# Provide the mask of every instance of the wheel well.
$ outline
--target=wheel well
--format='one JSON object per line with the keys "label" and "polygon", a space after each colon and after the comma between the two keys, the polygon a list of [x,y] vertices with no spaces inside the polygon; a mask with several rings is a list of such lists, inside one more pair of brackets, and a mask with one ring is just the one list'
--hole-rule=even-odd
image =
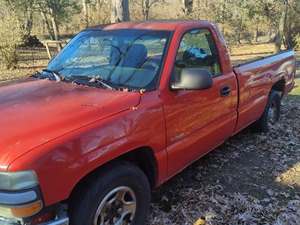
{"label": "wheel well", "polygon": [[272,90],[278,91],[281,92],[281,96],[284,92],[285,86],[285,81],[286,80],[282,79],[278,81],[272,86]]}
{"label": "wheel well", "polygon": [[113,166],[113,165],[119,161],[126,161],[134,164],[142,170],[146,175],[152,188],[154,188],[156,184],[157,172],[157,165],[155,157],[152,149],[148,147],[142,147],[137,149],[136,149],[129,152],[101,166],[90,173],[79,181],[73,189],[69,199],[72,200],[72,196],[73,196],[79,193],[78,192],[83,189],[81,188],[88,187],[90,182],[97,177],[98,174],[105,168]]}
{"label": "wheel well", "polygon": [[116,159],[117,160],[129,161],[137,166],[145,173],[148,178],[149,181],[152,188],[154,188],[156,184],[157,172],[157,165],[155,157],[152,149],[148,147],[142,147],[128,153]]}

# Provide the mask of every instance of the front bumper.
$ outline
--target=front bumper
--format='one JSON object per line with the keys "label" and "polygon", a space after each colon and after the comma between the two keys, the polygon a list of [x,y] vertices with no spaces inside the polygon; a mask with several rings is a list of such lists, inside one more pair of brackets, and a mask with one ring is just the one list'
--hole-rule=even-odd
{"label": "front bumper", "polygon": [[[29,190],[16,192],[0,191],[0,225],[30,225],[33,218],[29,215],[28,217],[23,216],[17,217],[11,216],[6,214],[6,208],[22,208],[18,206],[25,206],[28,204],[33,203],[39,201],[41,202],[42,196],[39,187],[36,187]],[[58,208],[58,205],[55,211],[56,219],[46,222],[37,225],[69,225],[69,219],[65,210],[61,204]],[[43,203],[40,204],[43,206]],[[24,219],[17,219],[22,218]],[[37,214],[32,214],[35,215]]]}
{"label": "front bumper", "polygon": [[60,219],[50,222],[42,224],[43,225],[69,225],[69,218],[67,217]]}
{"label": "front bumper", "polygon": [[[69,225],[69,218],[67,217],[59,219],[56,220],[41,224],[39,225]],[[0,218],[0,225],[22,225],[18,222],[16,222],[9,220],[7,220],[3,218]]]}
{"label": "front bumper", "polygon": [[4,218],[0,217],[0,224],[3,225],[20,225],[20,223],[16,221],[8,220]]}

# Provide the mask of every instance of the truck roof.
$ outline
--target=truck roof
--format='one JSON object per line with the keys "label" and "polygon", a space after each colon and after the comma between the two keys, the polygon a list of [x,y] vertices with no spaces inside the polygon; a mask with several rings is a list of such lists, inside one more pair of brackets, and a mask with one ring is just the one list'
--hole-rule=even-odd
{"label": "truck roof", "polygon": [[102,29],[107,30],[128,29],[140,29],[159,30],[164,30],[173,31],[181,27],[190,26],[197,24],[198,25],[211,25],[211,23],[207,21],[203,20],[157,20],[153,21],[133,22],[125,22],[112,24],[100,25],[89,28],[87,29]]}

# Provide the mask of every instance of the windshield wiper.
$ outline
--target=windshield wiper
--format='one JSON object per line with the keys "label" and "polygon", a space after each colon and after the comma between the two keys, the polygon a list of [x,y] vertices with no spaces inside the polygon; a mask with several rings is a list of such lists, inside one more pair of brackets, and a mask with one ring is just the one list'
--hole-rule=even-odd
{"label": "windshield wiper", "polygon": [[43,69],[42,71],[48,73],[50,73],[54,78],[57,82],[58,82],[62,81],[66,78],[62,76],[59,72],[47,69]]}
{"label": "windshield wiper", "polygon": [[102,79],[98,76],[93,76],[95,77],[90,77],[92,78],[88,81],[91,83],[98,83],[102,85],[104,87],[108,89],[113,90],[116,88],[111,85],[113,84],[111,84],[106,81]]}
{"label": "windshield wiper", "polygon": [[81,85],[85,85],[90,86],[99,87],[99,83],[100,84],[102,88],[103,87],[107,89],[113,90],[116,89],[112,84],[102,79],[98,76],[83,76],[75,75],[77,76],[72,76],[71,75],[70,80],[73,83]]}

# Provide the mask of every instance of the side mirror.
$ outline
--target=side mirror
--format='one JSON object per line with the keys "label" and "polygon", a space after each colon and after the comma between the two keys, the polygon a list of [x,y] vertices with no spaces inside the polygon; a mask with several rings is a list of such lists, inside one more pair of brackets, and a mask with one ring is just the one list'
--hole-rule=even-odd
{"label": "side mirror", "polygon": [[183,68],[181,72],[179,79],[179,81],[176,81],[172,83],[171,88],[173,90],[200,90],[207,89],[211,87],[212,87],[213,82],[212,75],[208,70],[197,68]]}

